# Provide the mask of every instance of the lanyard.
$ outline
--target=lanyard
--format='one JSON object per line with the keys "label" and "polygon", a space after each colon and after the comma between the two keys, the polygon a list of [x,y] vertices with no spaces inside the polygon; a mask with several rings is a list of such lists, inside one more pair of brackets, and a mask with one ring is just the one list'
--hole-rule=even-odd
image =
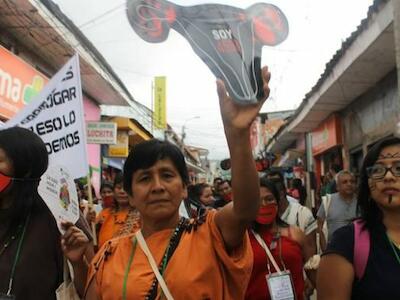
{"label": "lanyard", "polygon": [[127,285],[127,281],[129,273],[133,260],[137,245],[137,241],[136,237],[133,241],[133,244],[131,253],[129,259],[127,268],[126,268],[124,277],[123,286],[122,299],[127,299],[126,297]]}
{"label": "lanyard", "polygon": [[[133,244],[132,248],[128,262],[127,268],[126,268],[124,277],[122,295],[122,299],[125,300],[127,299],[126,295],[127,291],[127,282],[129,274],[130,269],[133,262],[134,255],[137,247],[138,239],[136,235],[132,240]],[[162,267],[160,271],[160,272],[162,276],[164,272],[168,263],[168,259],[167,254],[169,253],[171,245],[171,240],[173,236],[174,235],[172,235],[164,255],[162,262]],[[143,238],[140,231],[141,238],[143,239],[144,243],[145,242]]]}
{"label": "lanyard", "polygon": [[[269,274],[271,274],[270,266],[269,261],[272,263],[277,273],[282,273],[282,271],[276,262],[273,256],[265,242],[258,233],[256,233],[253,229],[252,232],[256,239],[260,245],[265,251],[267,255],[267,266]],[[279,236],[279,255],[281,263],[283,266],[284,270],[286,270],[286,267],[283,261],[282,256],[281,239]]]}
{"label": "lanyard", "polygon": [[398,254],[393,244],[394,244],[388,235],[386,231],[386,236],[388,240],[395,255],[397,261],[400,265],[400,259]]}
{"label": "lanyard", "polygon": [[21,236],[19,240],[16,254],[14,260],[10,276],[7,294],[7,296],[10,296],[11,294],[16,267],[19,260],[23,242],[24,239],[27,226],[28,223],[30,218],[30,214],[29,214],[25,221]]}

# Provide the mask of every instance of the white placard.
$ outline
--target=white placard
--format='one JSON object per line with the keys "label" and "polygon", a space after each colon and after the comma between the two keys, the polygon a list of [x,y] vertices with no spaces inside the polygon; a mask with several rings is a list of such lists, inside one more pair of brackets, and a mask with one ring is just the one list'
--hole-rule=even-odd
{"label": "white placard", "polygon": [[55,74],[49,82],[37,96],[15,116],[6,123],[4,127],[20,126],[31,130],[40,136],[45,143],[47,151],[49,155],[49,165],[63,165],[68,163],[70,173],[73,178],[85,177],[89,173],[86,149],[86,133],[84,121],[82,93],[79,64],[79,56],[76,54],[69,60],[57,74]]}
{"label": "white placard", "polygon": [[79,202],[74,180],[73,179],[66,168],[62,166],[50,166],[46,172],[42,177],[39,185],[38,192],[56,219],[59,230],[62,232],[61,225],[61,221],[68,221],[75,224],[79,218]]}

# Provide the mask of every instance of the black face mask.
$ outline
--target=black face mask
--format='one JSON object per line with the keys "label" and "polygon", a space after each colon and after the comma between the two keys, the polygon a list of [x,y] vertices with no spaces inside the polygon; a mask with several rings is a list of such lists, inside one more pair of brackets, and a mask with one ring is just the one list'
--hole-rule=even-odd
{"label": "black face mask", "polygon": [[127,0],[127,12],[129,21],[132,27],[139,36],[147,42],[156,43],[162,42],[167,39],[171,27],[186,38],[197,55],[205,62],[216,77],[223,80],[230,95],[234,99],[243,103],[255,102],[264,97],[263,84],[260,67],[262,45],[274,46],[285,40],[288,34],[288,22],[282,11],[277,7],[271,4],[261,3],[255,4],[246,9],[237,8],[225,5],[215,4],[208,4],[192,6],[180,6],[164,0]]}

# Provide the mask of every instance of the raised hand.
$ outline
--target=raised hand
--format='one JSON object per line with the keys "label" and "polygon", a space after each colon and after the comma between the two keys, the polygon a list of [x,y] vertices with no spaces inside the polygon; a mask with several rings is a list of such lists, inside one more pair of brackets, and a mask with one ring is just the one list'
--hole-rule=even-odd
{"label": "raised hand", "polygon": [[259,103],[242,105],[234,101],[228,94],[225,86],[223,81],[219,79],[217,81],[217,89],[219,98],[220,108],[222,119],[224,124],[225,130],[230,129],[236,129],[241,130],[250,128],[251,124],[257,116],[262,106],[269,95],[270,91],[269,87],[270,73],[267,66],[262,69],[263,85],[264,93],[265,97],[258,102]]}

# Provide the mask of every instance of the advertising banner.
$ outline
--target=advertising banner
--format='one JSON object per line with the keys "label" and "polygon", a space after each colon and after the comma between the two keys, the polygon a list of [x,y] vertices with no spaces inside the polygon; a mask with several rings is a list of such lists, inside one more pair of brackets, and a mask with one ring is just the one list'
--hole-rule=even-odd
{"label": "advertising banner", "polygon": [[30,103],[33,98],[39,93],[48,81],[48,79],[34,68],[12,53],[0,46],[0,116],[6,119],[10,119],[26,105]]}
{"label": "advertising banner", "polygon": [[158,129],[166,129],[167,127],[166,112],[166,77],[155,77],[154,100],[153,126]]}

